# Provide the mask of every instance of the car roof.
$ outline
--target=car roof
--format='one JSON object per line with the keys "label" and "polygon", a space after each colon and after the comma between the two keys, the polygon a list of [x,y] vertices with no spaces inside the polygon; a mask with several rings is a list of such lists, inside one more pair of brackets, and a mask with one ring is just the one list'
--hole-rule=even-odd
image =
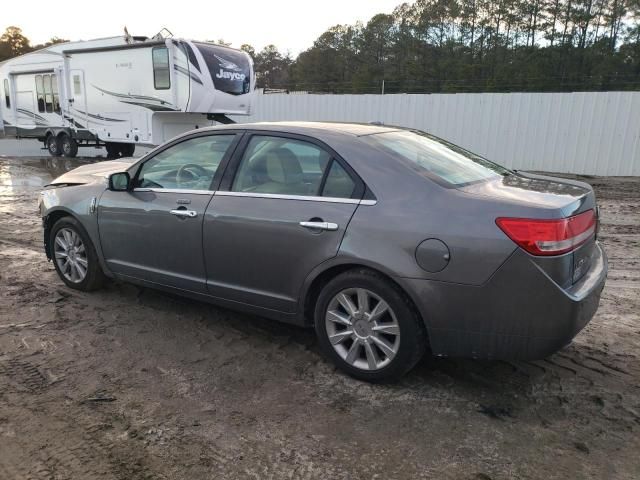
{"label": "car roof", "polygon": [[339,134],[356,137],[394,131],[398,131],[398,127],[371,124],[335,122],[282,121],[280,122],[265,122],[219,125],[207,128],[210,130],[240,129],[245,130],[264,130],[300,134],[314,134],[326,133]]}

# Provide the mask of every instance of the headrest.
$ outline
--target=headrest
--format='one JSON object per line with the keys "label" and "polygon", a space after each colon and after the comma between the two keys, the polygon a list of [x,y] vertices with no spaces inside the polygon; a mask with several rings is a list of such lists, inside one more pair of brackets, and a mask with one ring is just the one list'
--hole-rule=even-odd
{"label": "headrest", "polygon": [[300,164],[296,156],[289,150],[285,148],[278,148],[268,153],[266,157],[266,166],[267,174],[271,180],[275,182],[289,184],[302,182],[303,172]]}

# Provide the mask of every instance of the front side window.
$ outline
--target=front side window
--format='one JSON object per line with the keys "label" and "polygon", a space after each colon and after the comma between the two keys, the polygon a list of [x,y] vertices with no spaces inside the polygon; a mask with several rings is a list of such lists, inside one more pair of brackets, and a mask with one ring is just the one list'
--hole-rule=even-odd
{"label": "front side window", "polygon": [[165,47],[154,47],[152,50],[153,67],[154,79],[154,86],[156,90],[169,89],[170,87],[170,79],[169,56],[168,49]]}
{"label": "front side window", "polygon": [[252,137],[245,151],[231,189],[237,192],[305,196],[329,196],[349,198],[353,192],[355,184],[351,178],[331,155],[319,146],[311,143],[287,138],[257,135]]}
{"label": "front side window", "polygon": [[10,108],[11,105],[10,98],[9,81],[6,79],[4,79],[4,87],[5,103],[7,108]]}
{"label": "front side window", "polygon": [[381,149],[401,160],[418,173],[448,187],[458,187],[511,174],[509,170],[453,144],[423,132],[403,131],[396,131],[360,137],[362,141]]}
{"label": "front side window", "polygon": [[143,164],[137,178],[136,187],[145,188],[200,190],[210,190],[214,176],[224,156],[236,136],[232,135],[217,135],[192,138],[172,146],[156,155]]}

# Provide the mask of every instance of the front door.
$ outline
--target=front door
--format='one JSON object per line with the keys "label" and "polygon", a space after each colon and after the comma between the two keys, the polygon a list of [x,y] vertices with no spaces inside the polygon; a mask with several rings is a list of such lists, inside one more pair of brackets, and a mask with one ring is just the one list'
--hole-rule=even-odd
{"label": "front door", "polygon": [[348,224],[359,202],[358,198],[362,191],[357,180],[334,155],[320,144],[280,135],[251,135],[233,178],[226,190],[217,192],[206,212],[203,235],[209,292],[215,296],[248,304],[289,313],[294,312],[302,284],[315,267],[336,255]]}
{"label": "front door", "polygon": [[70,85],[69,105],[72,116],[78,118],[78,122],[87,130],[89,127],[89,117],[87,114],[87,107],[85,82],[83,70],[75,69],[70,71],[71,87]]}
{"label": "front door", "polygon": [[127,192],[105,191],[99,201],[98,216],[100,237],[103,255],[110,270],[124,276],[150,281],[159,284],[196,292],[206,292],[206,272],[203,258],[202,241],[202,229],[204,214],[213,194],[213,189],[221,173],[220,165],[225,161],[237,142],[236,133],[214,135],[199,135],[174,143],[145,161],[133,177],[133,189]]}

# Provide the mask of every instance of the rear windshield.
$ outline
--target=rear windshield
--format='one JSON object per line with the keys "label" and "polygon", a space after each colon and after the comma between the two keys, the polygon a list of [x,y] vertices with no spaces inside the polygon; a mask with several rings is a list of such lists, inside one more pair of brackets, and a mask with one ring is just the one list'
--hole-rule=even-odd
{"label": "rear windshield", "polygon": [[384,151],[405,162],[418,173],[434,180],[440,184],[449,187],[459,187],[511,174],[511,171],[490,161],[446,141],[423,132],[409,131],[396,131],[359,137],[365,142]]}
{"label": "rear windshield", "polygon": [[251,83],[251,69],[249,60],[246,53],[216,45],[197,43],[195,45],[202,55],[210,73],[216,90],[235,95],[242,95],[250,92]]}

